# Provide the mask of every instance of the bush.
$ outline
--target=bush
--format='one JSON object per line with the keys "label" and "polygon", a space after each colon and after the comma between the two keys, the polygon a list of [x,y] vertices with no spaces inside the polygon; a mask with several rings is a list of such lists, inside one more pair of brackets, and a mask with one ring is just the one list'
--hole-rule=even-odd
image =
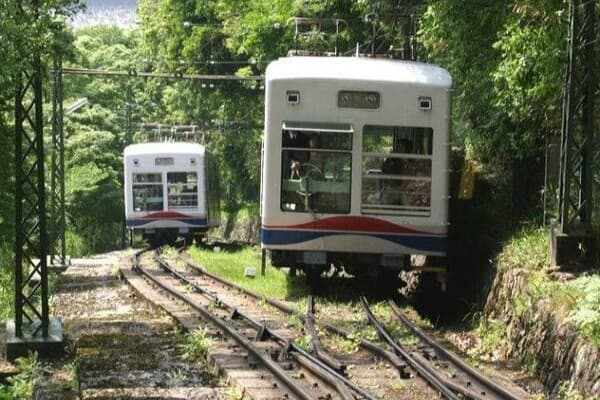
{"label": "bush", "polygon": [[526,276],[527,283],[529,290],[523,293],[515,294],[513,301],[515,312],[520,313],[525,312],[541,300],[549,303],[558,318],[562,318],[577,327],[581,335],[592,341],[596,345],[600,345],[600,275],[584,276],[565,282],[555,281],[545,272],[550,265],[549,254],[549,233],[547,229],[531,227],[521,231],[506,244],[498,257],[498,268],[506,270],[515,268],[526,269],[530,271]]}
{"label": "bush", "polygon": [[14,296],[13,262],[13,252],[6,246],[0,248],[0,319],[4,320],[10,317],[13,313],[12,309]]}

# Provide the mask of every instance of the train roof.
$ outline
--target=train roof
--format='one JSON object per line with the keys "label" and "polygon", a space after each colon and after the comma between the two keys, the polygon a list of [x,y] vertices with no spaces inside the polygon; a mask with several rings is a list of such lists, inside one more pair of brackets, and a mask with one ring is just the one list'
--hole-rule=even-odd
{"label": "train roof", "polygon": [[196,154],[203,155],[205,152],[205,147],[197,143],[187,142],[150,142],[146,143],[140,143],[129,145],[124,149],[124,156],[139,155],[162,154]]}
{"label": "train roof", "polygon": [[452,88],[452,79],[447,70],[436,65],[410,61],[360,57],[323,57],[293,56],[279,59],[269,64],[266,73],[266,80],[297,79],[332,79],[352,81],[382,81],[413,84],[445,88]]}

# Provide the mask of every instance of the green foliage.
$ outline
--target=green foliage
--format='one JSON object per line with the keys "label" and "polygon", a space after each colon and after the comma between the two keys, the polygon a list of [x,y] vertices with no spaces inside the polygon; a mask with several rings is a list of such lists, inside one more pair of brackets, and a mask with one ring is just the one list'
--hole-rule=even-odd
{"label": "green foliage", "polygon": [[0,161],[0,185],[8,190],[0,190],[0,210],[3,210],[0,214],[0,243],[8,244],[12,242],[14,237],[14,187],[15,183],[14,176],[14,165],[13,161],[14,155],[14,145],[12,141],[13,134],[10,131],[11,127],[4,125],[2,110],[0,108]]}
{"label": "green foliage", "polygon": [[584,396],[575,389],[572,388],[570,383],[569,382],[565,382],[560,385],[559,390],[559,396],[560,400],[585,400],[585,396]]}
{"label": "green foliage", "polygon": [[247,220],[251,218],[255,218],[259,216],[259,203],[257,202],[248,203],[242,204],[234,212],[230,213],[226,210],[221,214],[222,221],[227,220],[231,220],[242,221]]}
{"label": "green foliage", "polygon": [[[560,99],[564,73],[566,42],[566,26],[563,14],[567,3],[560,0],[545,1],[527,0],[505,2],[473,1],[461,0],[450,2],[430,1],[421,26],[421,37],[430,58],[448,69],[454,78],[453,130],[455,144],[465,148],[468,158],[479,160],[492,166],[498,177],[511,177],[514,160],[529,160],[543,155],[544,138],[548,135],[556,134],[560,126]],[[517,196],[524,198],[542,182],[526,186]]]}
{"label": "green foliage", "polygon": [[116,177],[112,176],[106,169],[102,169],[95,164],[84,164],[72,167],[67,175],[65,184],[67,188],[66,196],[67,202],[67,209],[71,220],[72,230],[85,240],[86,246],[95,251],[101,251],[117,247],[120,241],[121,224],[123,204],[121,186]]}
{"label": "green foliage", "polygon": [[566,320],[576,325],[582,334],[589,338],[596,346],[600,346],[600,276],[596,276],[583,277],[568,283],[569,289],[578,296],[574,302],[574,307],[570,312]]}
{"label": "green foliage", "polygon": [[0,320],[3,321],[13,315],[14,289],[14,280],[13,273],[14,263],[12,255],[12,249],[8,248],[9,247],[3,244],[0,247]]}
{"label": "green foliage", "polygon": [[30,355],[32,356],[17,359],[17,366],[21,372],[14,376],[7,378],[8,386],[0,385],[0,399],[23,400],[28,400],[33,398],[33,390],[36,380],[40,378],[41,374],[41,369],[37,359],[37,354]]}
{"label": "green foliage", "polygon": [[14,135],[14,128],[12,124],[14,117],[14,92],[15,79],[21,71],[31,69],[31,55],[38,52],[43,61],[56,52],[63,55],[68,54],[72,38],[69,32],[65,29],[64,18],[70,15],[78,9],[79,1],[73,0],[46,0],[38,2],[39,12],[37,18],[32,5],[13,0],[1,0],[0,5],[0,51],[2,58],[0,65],[0,122],[0,186],[9,190],[3,190],[0,194],[0,243],[7,243],[12,242],[14,235],[14,167],[13,163]]}
{"label": "green foliage", "polygon": [[67,254],[73,257],[80,257],[91,254],[93,253],[93,249],[82,235],[74,231],[71,224],[66,230],[65,234],[66,250]]}
{"label": "green foliage", "polygon": [[[299,44],[294,40],[294,25],[285,23],[293,16],[325,18],[336,17],[351,21],[346,29],[342,27],[337,46],[346,50],[346,55],[354,52],[356,43],[360,43],[361,50],[368,49],[371,25],[362,23],[361,18],[368,12],[376,12],[383,16],[397,9],[396,2],[386,1],[374,5],[369,2],[354,2],[347,0],[305,2],[281,0],[238,1],[226,0],[203,2],[189,0],[180,2],[143,0],[138,3],[138,16],[142,27],[140,51],[148,69],[178,71],[193,73],[221,73],[245,76],[263,73],[268,62],[282,56]],[[252,90],[248,84],[237,84],[232,87],[221,85],[208,90],[196,82],[168,82],[161,87],[152,88],[152,97],[158,111],[154,116],[165,121],[188,121],[221,125],[218,131],[206,131],[205,142],[218,156],[221,165],[222,191],[226,209],[232,212],[248,201],[257,201],[259,192],[261,127],[263,122],[263,94]],[[395,30],[393,18],[382,18],[378,23],[378,49],[386,49],[403,35]],[[321,34],[309,27],[307,33],[298,38],[299,42],[317,38],[323,50],[334,51],[335,28],[320,26],[327,33]]]}
{"label": "green foliage", "polygon": [[542,301],[553,310],[557,318],[565,321],[574,325],[582,335],[598,346],[600,342],[600,277],[596,275],[585,276],[566,282],[553,281],[546,272],[549,265],[549,233],[547,229],[530,227],[522,230],[505,245],[498,258],[498,269],[525,269],[528,273],[524,275],[528,288],[527,292],[517,293],[510,299],[514,308],[514,312],[518,315],[525,315],[537,306],[538,302]]}
{"label": "green foliage", "polygon": [[310,351],[312,348],[312,337],[310,333],[307,333],[307,334],[296,337],[294,341],[298,346],[302,348],[306,351]]}
{"label": "green foliage", "polygon": [[468,351],[469,356],[479,358],[482,356],[494,356],[495,352],[502,351],[506,348],[507,342],[507,336],[506,325],[501,321],[497,319],[485,317],[481,314],[476,314],[475,319],[475,329],[478,336],[481,340],[477,345]]}
{"label": "green foliage", "polygon": [[[68,220],[67,244],[70,254],[76,256],[113,249],[121,245],[121,230],[123,215],[122,170],[122,149],[125,138],[124,134],[127,80],[102,77],[75,76],[65,80],[65,104],[86,96],[90,105],[67,116],[65,121],[66,209]],[[107,69],[127,69],[136,63],[139,34],[135,31],[122,30],[116,27],[96,26],[81,29],[76,33],[74,58],[66,66]],[[142,86],[137,80],[133,85]]]}
{"label": "green foliage", "polygon": [[194,361],[205,361],[207,356],[207,352],[212,344],[212,340],[208,336],[208,331],[205,327],[204,329],[197,329],[186,335],[184,344],[182,346],[184,353],[184,359]]}
{"label": "green foliage", "polygon": [[492,45],[500,54],[500,59],[492,75],[495,93],[493,106],[505,112],[510,121],[516,128],[513,132],[508,132],[510,141],[506,144],[509,150],[516,151],[517,157],[523,157],[529,154],[537,154],[544,142],[544,136],[560,134],[560,109],[566,51],[564,37],[566,25],[559,17],[563,11],[564,3],[560,1],[550,1],[532,5],[535,10],[523,5],[514,7],[513,12],[505,24],[498,40]]}
{"label": "green foliage", "polygon": [[392,337],[394,337],[401,345],[415,345],[419,342],[418,338],[411,333],[408,329],[406,329],[402,323],[392,316],[392,312],[388,303],[384,301],[376,303],[370,305],[371,309],[378,319],[388,331]]}
{"label": "green foliage", "polygon": [[451,2],[437,2],[431,1],[424,15],[421,30],[421,38],[431,59],[449,70],[453,78],[455,87],[453,117],[455,142],[468,150],[470,158],[492,157],[497,150],[498,141],[495,135],[500,134],[502,125],[497,126],[498,114],[492,109],[493,99],[489,88],[493,86],[491,74],[500,55],[492,46],[497,40],[497,33],[501,28],[509,12],[509,8],[505,2],[491,2],[484,0],[460,0]]}
{"label": "green foliage", "polygon": [[504,245],[503,249],[498,258],[498,268],[502,269],[523,268],[535,271],[540,271],[549,266],[549,233],[546,228],[527,226],[517,233]]}

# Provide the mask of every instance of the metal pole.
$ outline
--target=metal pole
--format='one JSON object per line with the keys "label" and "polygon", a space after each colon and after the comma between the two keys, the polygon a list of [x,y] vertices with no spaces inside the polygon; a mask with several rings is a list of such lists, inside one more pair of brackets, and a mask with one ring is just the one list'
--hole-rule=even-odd
{"label": "metal pole", "polygon": [[[48,302],[48,270],[47,266],[48,244],[47,226],[44,159],[42,69],[41,50],[35,43],[35,36],[32,54],[29,58],[23,60],[23,70],[16,76],[15,117],[15,263],[14,267],[15,283],[15,320],[7,322],[6,354],[9,361],[35,350],[41,358],[62,351],[62,335],[58,319],[50,320]],[[17,17],[28,23],[36,23],[39,19],[39,1],[35,0],[27,6],[33,10],[33,21],[26,21],[22,3]],[[49,335],[51,326],[53,335]]]}
{"label": "metal pole", "polygon": [[593,107],[595,84],[594,76],[595,60],[595,13],[596,1],[586,0],[571,0],[569,10],[570,15],[568,61],[563,102],[563,117],[561,135],[559,190],[559,225],[552,233],[552,261],[554,265],[564,265],[579,260],[585,263],[593,253],[594,244],[591,221],[592,213],[592,160],[594,124]]}
{"label": "metal pole", "polygon": [[23,337],[23,308],[22,292],[23,280],[23,241],[24,232],[22,228],[23,214],[23,210],[22,201],[23,197],[22,172],[22,154],[24,110],[23,105],[25,90],[20,72],[17,78],[17,84],[15,100],[15,250],[15,264],[14,268],[15,286],[14,290],[15,296],[15,300],[14,304],[15,310],[15,337]]}
{"label": "metal pole", "polygon": [[37,188],[38,212],[39,234],[40,247],[39,252],[40,256],[38,273],[40,274],[41,292],[41,305],[42,335],[44,338],[48,337],[49,318],[48,307],[48,275],[47,264],[48,244],[47,227],[46,208],[44,147],[43,128],[43,106],[42,77],[41,79],[42,68],[40,55],[36,54],[34,61],[34,85],[36,130],[35,131],[37,176]]}

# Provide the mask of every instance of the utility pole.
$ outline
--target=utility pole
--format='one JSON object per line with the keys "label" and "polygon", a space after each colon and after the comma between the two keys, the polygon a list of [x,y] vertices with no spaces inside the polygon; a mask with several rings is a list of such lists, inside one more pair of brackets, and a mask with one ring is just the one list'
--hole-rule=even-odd
{"label": "utility pole", "polygon": [[[28,55],[22,71],[16,76],[15,109],[15,262],[14,266],[15,284],[15,319],[7,321],[6,355],[9,360],[25,355],[34,350],[41,357],[56,355],[62,352],[63,337],[60,322],[55,318],[50,318],[48,303],[48,270],[47,266],[48,244],[45,183],[43,125],[43,104],[42,82],[43,68],[41,58],[41,51],[37,41],[42,37],[32,36],[32,53]],[[39,0],[34,0],[29,4],[21,2],[20,16],[26,18],[23,8],[28,7],[33,10],[33,20],[28,22],[35,27],[39,22]]]}
{"label": "utility pole", "polygon": [[595,13],[596,1],[588,0],[570,0],[570,16],[568,61],[563,101],[563,111],[561,137],[559,185],[559,223],[552,231],[552,263],[556,266],[566,266],[570,264],[589,262],[594,251],[594,242],[592,232],[592,172],[591,168],[593,153],[594,121],[593,113],[595,82],[594,76],[595,60]]}

